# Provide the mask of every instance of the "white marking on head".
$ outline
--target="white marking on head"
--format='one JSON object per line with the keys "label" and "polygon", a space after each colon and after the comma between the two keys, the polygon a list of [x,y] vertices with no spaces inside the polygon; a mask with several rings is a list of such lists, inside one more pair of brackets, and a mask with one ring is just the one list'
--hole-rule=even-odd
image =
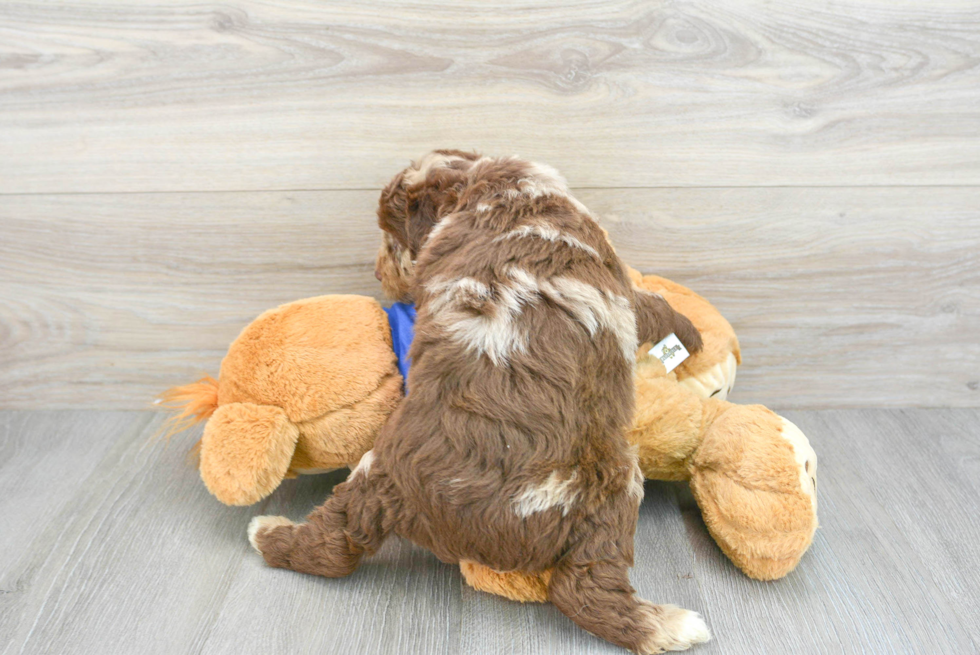
{"label": "white marking on head", "polygon": [[577,471],[573,471],[567,480],[562,480],[557,470],[552,472],[542,484],[528,488],[514,499],[514,511],[517,516],[524,518],[538,512],[545,511],[554,507],[561,507],[563,516],[567,514],[581,491],[573,487],[577,477]]}
{"label": "white marking on head", "polygon": [[350,480],[359,475],[367,476],[369,474],[374,458],[373,449],[364,453],[356,467],[352,470],[347,479]]}
{"label": "white marking on head", "polygon": [[415,264],[408,249],[403,249],[396,239],[388,232],[382,232],[382,244],[379,250],[376,265],[376,271],[381,275],[381,286],[386,296],[396,300],[402,299],[408,292],[413,281]]}
{"label": "white marking on head", "polygon": [[636,350],[638,346],[635,315],[627,298],[597,288],[571,277],[556,277],[546,281],[542,281],[540,287],[543,295],[565,309],[594,336],[601,329],[606,329],[614,334],[627,361],[635,364]]}
{"label": "white marking on head", "polygon": [[556,228],[547,225],[535,224],[529,224],[517,228],[495,238],[493,242],[498,242],[506,239],[517,238],[537,237],[552,242],[560,242],[574,248],[582,250],[597,259],[601,259],[600,255],[595,249],[576,238],[569,235],[563,234]]}
{"label": "white marking on head", "polygon": [[408,186],[412,186],[424,182],[430,170],[434,168],[447,168],[452,162],[464,160],[463,158],[455,155],[446,155],[433,152],[426,155],[417,163],[417,167],[413,166],[405,171],[403,179]]}

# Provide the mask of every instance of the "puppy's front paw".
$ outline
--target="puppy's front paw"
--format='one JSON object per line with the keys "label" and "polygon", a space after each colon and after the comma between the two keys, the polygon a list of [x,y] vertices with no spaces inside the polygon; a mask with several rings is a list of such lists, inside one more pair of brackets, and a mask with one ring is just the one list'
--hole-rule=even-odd
{"label": "puppy's front paw", "polygon": [[293,522],[287,518],[282,516],[276,516],[266,515],[264,516],[256,516],[252,518],[248,526],[247,532],[249,542],[254,549],[261,554],[262,552],[258,542],[259,536],[265,532],[279,526],[284,526],[293,525]]}

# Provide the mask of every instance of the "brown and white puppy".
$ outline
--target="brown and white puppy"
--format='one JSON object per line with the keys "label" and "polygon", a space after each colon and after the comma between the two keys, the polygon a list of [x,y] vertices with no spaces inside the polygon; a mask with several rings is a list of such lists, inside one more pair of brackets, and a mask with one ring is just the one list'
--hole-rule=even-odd
{"label": "brown and white puppy", "polygon": [[558,608],[586,630],[642,654],[681,649],[710,637],[697,613],[637,598],[628,578],[643,478],[624,434],[633,416],[633,370],[638,342],[657,341],[674,331],[691,351],[700,349],[700,337],[693,325],[658,296],[636,290],[602,230],[553,169],[516,158],[492,158],[454,151],[435,151],[397,176],[382,194],[378,214],[385,237],[376,270],[389,297],[414,300],[418,311],[408,384],[410,391],[347,481],[300,526],[279,517],[257,517],[250,526],[250,539],[270,565],[333,577],[352,573],[363,554],[375,551],[392,531],[429,549],[445,562],[475,561],[500,571],[541,571],[554,568],[547,595]]}

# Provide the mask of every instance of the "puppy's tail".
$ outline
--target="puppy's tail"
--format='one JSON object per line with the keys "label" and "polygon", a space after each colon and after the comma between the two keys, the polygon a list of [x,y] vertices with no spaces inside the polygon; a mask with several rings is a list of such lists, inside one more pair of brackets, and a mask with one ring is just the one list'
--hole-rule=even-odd
{"label": "puppy's tail", "polygon": [[173,411],[174,415],[165,421],[159,433],[167,439],[211,417],[218,406],[218,381],[207,374],[196,382],[185,385],[173,387],[160,394],[155,402]]}

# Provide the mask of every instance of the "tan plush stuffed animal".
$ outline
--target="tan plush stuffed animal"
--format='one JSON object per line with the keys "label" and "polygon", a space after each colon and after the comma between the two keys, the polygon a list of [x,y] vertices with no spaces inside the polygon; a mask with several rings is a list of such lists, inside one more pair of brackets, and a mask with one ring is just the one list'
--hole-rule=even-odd
{"label": "tan plush stuffed animal", "polygon": [[250,505],[269,495],[286,478],[355,466],[374,441],[384,422],[403,397],[402,378],[397,368],[387,316],[376,300],[365,296],[329,295],[292,302],[263,313],[240,333],[222,362],[218,381],[208,376],[194,384],[173,388],[160,396],[166,404],[181,406],[183,411],[173,419],[171,434],[207,418],[199,455],[200,474],[211,494],[227,505]]}
{"label": "tan plush stuffed animal", "polygon": [[[200,445],[200,473],[207,487],[221,502],[231,505],[251,505],[272,492],[284,478],[356,465],[403,394],[386,313],[374,299],[358,296],[321,296],[284,305],[260,315],[231,345],[217,381],[210,378],[164,393],[165,401],[184,407],[176,423],[180,427],[208,419]],[[816,527],[816,456],[796,426],[761,406],[741,406],[726,402],[740,358],[738,341],[730,325],[705,299],[667,279],[633,273],[636,285],[659,294],[700,329],[705,347],[668,374],[660,360],[648,354],[649,343],[639,349],[636,373],[636,417],[628,438],[638,446],[640,466],[648,479],[688,480],[708,529],[726,555],[749,576],[765,580],[782,577],[794,568],[810,544]],[[520,601],[545,601],[548,573],[496,572],[473,562],[461,562],[464,577],[473,587]]]}

